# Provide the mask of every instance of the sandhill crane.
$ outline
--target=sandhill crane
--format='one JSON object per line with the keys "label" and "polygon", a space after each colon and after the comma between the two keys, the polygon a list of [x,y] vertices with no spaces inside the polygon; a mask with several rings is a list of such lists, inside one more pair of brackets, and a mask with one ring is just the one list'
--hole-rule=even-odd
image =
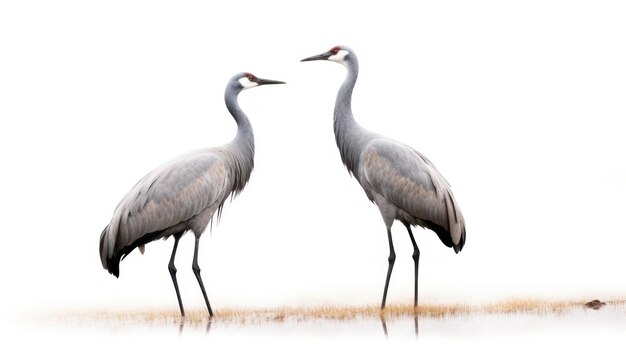
{"label": "sandhill crane", "polygon": [[229,143],[222,146],[197,150],[183,155],[170,161],[155,169],[142,178],[119,203],[108,226],[102,232],[99,245],[100,255],[103,267],[115,276],[119,278],[119,262],[137,247],[143,253],[145,244],[158,239],[174,236],[174,244],[168,268],[174,285],[180,309],[181,315],[185,315],[176,277],[177,270],[174,261],[179,240],[185,232],[190,231],[195,234],[195,245],[192,268],[199,284],[210,316],[213,314],[201,277],[197,260],[200,237],[217,211],[219,217],[225,201],[229,196],[235,196],[242,191],[249,179],[254,165],[254,136],[250,122],[238,104],[237,97],[242,90],[257,86],[271,84],[284,84],[283,82],[258,78],[249,73],[239,73],[232,77],[228,83],[225,92],[225,101],[227,108],[237,124],[238,128],[235,138]]}
{"label": "sandhill crane", "polygon": [[418,269],[420,253],[410,227],[416,225],[433,230],[447,247],[452,247],[457,254],[463,248],[465,241],[465,222],[448,183],[433,164],[423,155],[409,146],[362,128],[354,119],[351,108],[352,93],[357,79],[359,66],[356,54],[347,46],[337,46],[324,53],[303,59],[302,61],[329,60],[343,64],[348,70],[347,76],[337,95],[334,112],[334,130],[336,142],[343,162],[350,174],[354,176],[363,188],[368,198],[378,206],[386,226],[389,246],[388,268],[382,300],[381,309],[385,307],[388,285],[396,257],[391,234],[391,228],[394,220],[398,220],[407,228],[414,250],[413,256],[415,267],[414,306],[418,304]]}

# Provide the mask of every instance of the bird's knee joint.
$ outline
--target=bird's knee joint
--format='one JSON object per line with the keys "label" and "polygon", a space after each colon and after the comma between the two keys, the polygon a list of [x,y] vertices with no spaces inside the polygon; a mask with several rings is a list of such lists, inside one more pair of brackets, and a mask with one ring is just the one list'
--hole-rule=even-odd
{"label": "bird's knee joint", "polygon": [[169,264],[168,269],[171,274],[176,274],[177,272],[177,270],[175,266],[171,265],[170,266]]}
{"label": "bird's knee joint", "polygon": [[417,252],[414,252],[412,256],[414,260],[418,260],[420,256],[420,252],[419,251],[415,251]]}
{"label": "bird's knee joint", "polygon": [[393,254],[388,257],[388,261],[391,265],[392,264],[394,263],[396,258],[395,254]]}
{"label": "bird's knee joint", "polygon": [[193,264],[192,269],[194,272],[194,273],[199,274],[201,270],[201,269],[198,265],[194,265]]}

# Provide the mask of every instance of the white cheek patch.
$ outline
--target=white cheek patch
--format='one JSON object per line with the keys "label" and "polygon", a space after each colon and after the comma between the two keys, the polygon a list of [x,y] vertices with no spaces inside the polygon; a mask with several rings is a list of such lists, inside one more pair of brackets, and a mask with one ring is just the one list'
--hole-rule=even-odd
{"label": "white cheek patch", "polygon": [[245,89],[251,88],[259,85],[257,83],[250,81],[247,77],[243,77],[239,79],[239,82],[243,87]]}
{"label": "white cheek patch", "polygon": [[337,54],[331,56],[327,59],[329,60],[337,62],[345,62],[344,59],[348,54],[349,52],[346,50],[339,50]]}

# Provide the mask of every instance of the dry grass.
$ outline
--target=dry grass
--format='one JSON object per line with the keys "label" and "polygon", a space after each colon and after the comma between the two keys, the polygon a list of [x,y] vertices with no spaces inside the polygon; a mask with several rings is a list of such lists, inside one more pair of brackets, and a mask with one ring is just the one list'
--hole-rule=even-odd
{"label": "dry grass", "polygon": [[[359,318],[381,318],[390,319],[416,315],[427,318],[440,318],[476,314],[511,314],[515,313],[556,314],[577,308],[582,309],[587,301],[573,300],[562,301],[536,300],[531,299],[525,300],[518,299],[502,301],[497,303],[478,305],[456,304],[423,304],[416,309],[411,305],[389,305],[382,312],[378,306],[347,306],[299,307],[269,308],[265,309],[217,309],[213,321],[241,324],[278,323],[286,321],[292,321],[299,322],[318,319],[331,320],[351,320]],[[169,310],[137,310],[115,311],[82,311],[53,315],[59,319],[81,323],[87,321],[105,323],[115,322],[119,324],[132,323],[161,325],[166,324],[206,324],[208,320],[206,309],[188,310],[186,317],[182,319],[177,309]],[[606,301],[608,305],[626,305],[626,300]]]}

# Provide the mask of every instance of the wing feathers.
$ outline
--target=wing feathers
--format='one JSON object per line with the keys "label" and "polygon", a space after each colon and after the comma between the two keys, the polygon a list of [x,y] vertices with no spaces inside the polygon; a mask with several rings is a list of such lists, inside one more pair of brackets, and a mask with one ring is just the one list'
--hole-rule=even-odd
{"label": "wing feathers", "polygon": [[114,252],[130,244],[144,234],[163,230],[188,220],[216,202],[222,201],[229,195],[228,176],[225,165],[217,155],[206,152],[185,155],[166,164],[154,170],[140,180],[118,205],[114,213],[110,226],[110,233],[107,244],[110,252]]}
{"label": "wing feathers", "polygon": [[428,159],[413,149],[403,144],[384,139],[371,142],[366,148],[362,155],[361,172],[365,183],[364,188],[369,188],[381,195],[389,202],[414,219],[396,218],[406,220],[415,224],[420,221],[433,223],[449,232],[450,237],[455,249],[464,242],[464,220],[453,196],[448,183]]}

